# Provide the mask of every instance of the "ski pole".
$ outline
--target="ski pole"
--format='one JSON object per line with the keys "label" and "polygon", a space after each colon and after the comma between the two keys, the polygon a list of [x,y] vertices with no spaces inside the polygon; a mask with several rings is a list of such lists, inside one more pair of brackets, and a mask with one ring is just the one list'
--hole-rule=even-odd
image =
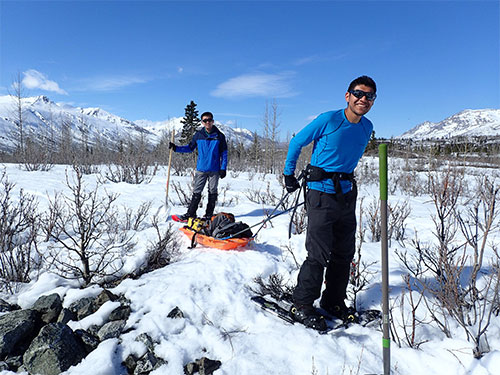
{"label": "ski pole", "polygon": [[388,292],[389,288],[388,281],[388,244],[387,221],[387,205],[388,189],[387,166],[387,144],[380,144],[379,149],[379,167],[380,189],[381,215],[381,247],[382,269],[382,306],[383,328],[383,355],[384,375],[390,375],[390,348],[389,305]]}
{"label": "ski pole", "polygon": [[[168,197],[170,181],[171,164],[172,156],[172,149],[169,150],[168,170],[167,174],[166,191],[166,205],[168,208]],[[174,142],[175,132],[174,128],[173,130],[172,128],[171,140],[172,144]]]}
{"label": "ski pole", "polygon": [[[266,222],[275,217],[280,215],[272,216],[274,212],[275,212],[285,199],[287,197],[291,194],[291,192],[287,192],[275,208],[271,213],[266,219],[269,219],[263,221],[262,225],[252,237],[252,238],[257,236],[258,232],[263,228]],[[295,206],[294,206],[290,208],[279,214],[285,213],[291,210],[296,210],[299,205],[298,206],[298,202],[300,195],[300,191],[302,187],[301,185],[298,189],[299,193],[297,197]],[[297,179],[297,181],[299,181],[303,179],[305,175],[305,170],[302,170]],[[293,218],[293,213],[292,216]]]}
{"label": "ski pole", "polygon": [[[299,207],[298,202],[300,198],[300,191],[304,191],[304,204],[306,200],[306,180],[305,178],[299,189],[299,193],[296,198],[295,203],[294,209],[291,215],[290,222],[289,221],[288,239],[290,239],[291,238],[292,226],[293,219],[295,215],[297,207],[298,208]],[[299,176],[298,180],[302,179],[305,175],[305,170],[303,170]]]}

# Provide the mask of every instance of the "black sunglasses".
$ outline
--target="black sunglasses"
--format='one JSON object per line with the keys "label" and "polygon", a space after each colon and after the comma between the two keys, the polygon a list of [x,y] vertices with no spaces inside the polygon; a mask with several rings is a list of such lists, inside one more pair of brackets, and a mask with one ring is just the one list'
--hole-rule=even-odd
{"label": "black sunglasses", "polygon": [[203,119],[202,122],[206,123],[213,122],[213,119]]}
{"label": "black sunglasses", "polygon": [[367,92],[360,90],[350,90],[348,92],[356,97],[356,98],[360,99],[364,96],[366,96],[367,100],[372,101],[374,101],[375,100],[377,96],[376,93],[372,92]]}

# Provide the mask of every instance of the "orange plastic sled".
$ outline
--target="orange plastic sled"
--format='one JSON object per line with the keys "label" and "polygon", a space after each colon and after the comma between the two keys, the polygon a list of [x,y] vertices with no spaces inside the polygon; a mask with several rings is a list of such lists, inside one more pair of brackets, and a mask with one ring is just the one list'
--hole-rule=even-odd
{"label": "orange plastic sled", "polygon": [[[219,249],[224,250],[232,250],[241,247],[246,246],[253,238],[232,238],[223,240],[197,233],[195,239],[198,244],[205,246]],[[187,227],[183,227],[178,229],[181,230],[191,241],[195,232]]]}

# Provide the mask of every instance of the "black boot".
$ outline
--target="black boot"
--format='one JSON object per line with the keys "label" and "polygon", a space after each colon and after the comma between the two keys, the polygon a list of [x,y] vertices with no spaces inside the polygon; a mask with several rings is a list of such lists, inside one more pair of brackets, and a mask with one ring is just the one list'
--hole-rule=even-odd
{"label": "black boot", "polygon": [[213,193],[208,195],[208,201],[206,209],[206,212],[204,217],[207,219],[209,219],[212,217],[218,196],[217,193]]}
{"label": "black boot", "polygon": [[312,328],[319,331],[324,331],[327,329],[327,325],[323,316],[311,305],[304,305],[294,304],[291,308],[290,313],[291,317],[295,320],[303,324],[307,327]]}
{"label": "black boot", "polygon": [[187,213],[181,216],[180,218],[184,220],[186,220],[191,217],[196,217],[196,212],[199,204],[201,200],[201,194],[199,193],[194,193],[192,196],[188,209]]}
{"label": "black boot", "polygon": [[329,264],[326,273],[325,281],[326,287],[322,294],[319,306],[331,315],[340,319],[346,322],[356,322],[357,318],[356,319],[355,309],[347,307],[344,301],[346,297],[346,289],[348,284],[350,269],[350,263],[341,263],[335,262]]}

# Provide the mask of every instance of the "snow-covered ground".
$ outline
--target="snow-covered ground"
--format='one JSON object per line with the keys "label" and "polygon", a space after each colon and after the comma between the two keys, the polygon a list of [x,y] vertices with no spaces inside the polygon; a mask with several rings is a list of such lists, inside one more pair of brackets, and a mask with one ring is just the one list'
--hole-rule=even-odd
{"label": "snow-covered ground", "polygon": [[[291,248],[299,264],[305,259],[305,233],[287,238],[289,215],[285,214],[275,218],[270,225],[262,229],[253,243],[242,251],[223,251],[199,246],[189,250],[190,242],[179,234],[182,247],[176,262],[134,280],[128,278],[111,291],[117,294],[124,294],[131,302],[132,313],[125,328],[132,328],[119,339],[106,340],[78,365],[69,369],[65,374],[119,375],[126,371],[119,364],[130,353],[141,353],[145,348],[134,340],[140,333],[148,333],[157,344],[155,354],[169,362],[157,370],[155,374],[182,374],[184,365],[204,356],[223,362],[215,374],[237,375],[294,374],[382,374],[382,331],[376,327],[353,326],[323,335],[299,325],[291,325],[262,311],[249,300],[252,294],[248,287],[255,287],[253,279],[261,274],[264,278],[273,273],[280,274],[293,285],[298,272],[294,259],[286,247]],[[473,358],[472,345],[458,326],[453,326],[455,339],[448,338],[432,323],[418,329],[418,340],[425,341],[418,350],[391,343],[391,365],[393,374],[412,375],[445,374],[498,374],[500,366],[500,317],[494,316],[487,333],[491,351],[478,360]],[[220,181],[220,188],[227,186],[226,200],[234,196],[233,206],[216,207],[216,211],[232,212],[237,219],[252,225],[264,220],[263,210],[273,207],[250,202],[244,193],[250,189],[270,189],[280,196],[282,188],[276,176],[241,173],[236,177],[229,172],[227,178]],[[57,293],[63,298],[65,307],[83,296],[97,295],[101,289],[95,286],[79,290],[74,283],[50,273],[45,273],[12,296],[3,293],[1,297],[24,308],[30,307],[41,294]],[[48,197],[59,191],[68,192],[65,182],[65,171],[70,169],[59,165],[48,172],[24,172],[14,165],[3,165],[9,180],[16,184],[15,191],[21,189],[37,197],[40,212],[48,206]],[[166,174],[163,170],[150,183],[138,185],[106,183],[106,191],[119,194],[117,205],[136,209],[145,201],[154,201],[152,213],[164,203]],[[407,235],[410,239],[417,230],[421,240],[434,241],[432,221],[433,207],[428,196],[406,197],[399,192],[389,196],[389,202],[408,201],[413,211],[407,222]],[[380,242],[370,242],[370,236],[366,234],[362,249],[363,261],[378,262],[371,267],[374,274],[369,287],[358,296],[358,306],[381,309]],[[131,271],[143,261],[148,244],[155,239],[154,228],[148,226],[136,233],[137,246],[126,262],[126,270]],[[401,276],[405,272],[393,252],[402,246],[393,240],[390,249],[390,271],[391,299],[399,296],[403,284]],[[110,312],[107,304],[96,313],[80,322],[69,322],[72,329],[85,328],[105,318]],[[359,198],[364,197],[364,207],[378,198],[378,184],[361,184]],[[170,189],[172,213],[185,213],[174,191]],[[184,319],[167,319],[167,314],[177,305],[185,315]],[[188,185],[189,177],[171,176],[174,182]],[[95,175],[84,177],[90,188],[97,179]],[[171,222],[160,224],[164,229]]]}

